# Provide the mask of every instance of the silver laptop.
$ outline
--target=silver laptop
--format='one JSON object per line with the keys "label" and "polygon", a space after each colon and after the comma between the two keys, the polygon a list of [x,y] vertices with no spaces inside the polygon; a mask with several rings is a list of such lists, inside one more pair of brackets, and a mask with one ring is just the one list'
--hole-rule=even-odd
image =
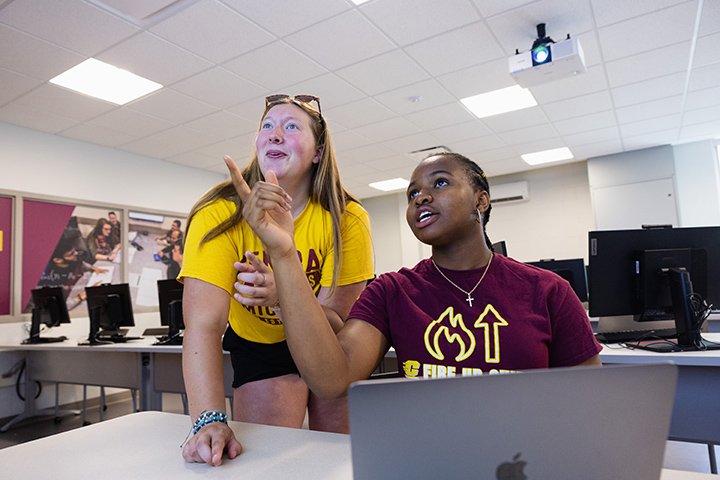
{"label": "silver laptop", "polygon": [[372,380],[354,383],[349,390],[352,460],[355,480],[403,479],[560,480],[570,479],[659,480],[677,382],[677,366],[651,365],[588,367],[528,371],[511,374],[419,380]]}

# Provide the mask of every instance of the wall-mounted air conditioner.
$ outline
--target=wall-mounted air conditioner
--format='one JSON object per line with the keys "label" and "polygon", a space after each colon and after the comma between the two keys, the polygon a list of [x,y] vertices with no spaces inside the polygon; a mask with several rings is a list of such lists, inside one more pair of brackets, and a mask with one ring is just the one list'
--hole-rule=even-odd
{"label": "wall-mounted air conditioner", "polygon": [[529,200],[529,186],[527,181],[518,181],[509,183],[494,185],[490,185],[491,204],[509,203]]}

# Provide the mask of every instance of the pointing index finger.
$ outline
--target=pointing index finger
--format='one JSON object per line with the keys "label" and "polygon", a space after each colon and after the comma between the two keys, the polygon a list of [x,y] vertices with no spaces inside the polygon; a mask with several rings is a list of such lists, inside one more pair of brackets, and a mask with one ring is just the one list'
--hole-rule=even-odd
{"label": "pointing index finger", "polygon": [[235,162],[230,156],[226,155],[223,158],[226,165],[229,171],[233,185],[241,200],[244,202],[248,199],[251,193],[251,189],[243,178],[240,170],[237,166]]}

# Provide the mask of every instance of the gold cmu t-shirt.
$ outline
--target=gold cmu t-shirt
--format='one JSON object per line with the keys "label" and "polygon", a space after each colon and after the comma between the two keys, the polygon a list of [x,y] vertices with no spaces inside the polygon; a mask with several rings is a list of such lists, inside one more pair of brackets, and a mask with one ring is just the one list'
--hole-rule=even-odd
{"label": "gold cmu t-shirt", "polygon": [[[232,296],[235,292],[233,285],[238,274],[232,264],[236,261],[246,262],[243,252],[250,251],[256,253],[266,264],[270,264],[270,259],[261,242],[245,221],[207,242],[200,244],[202,237],[211,229],[232,215],[236,208],[232,202],[223,199],[214,202],[203,208],[194,216],[186,238],[182,268],[178,278],[190,277],[199,279],[224,289]],[[328,287],[332,284],[334,257],[334,247],[331,215],[320,205],[311,201],[294,221],[294,238],[299,257],[309,282],[316,294],[321,286]],[[336,286],[342,286],[366,280],[373,276],[372,248],[368,215],[361,205],[350,201],[341,219],[342,262]],[[285,340],[283,325],[270,307],[247,307],[230,298],[229,324],[241,338],[260,343],[276,343]]]}

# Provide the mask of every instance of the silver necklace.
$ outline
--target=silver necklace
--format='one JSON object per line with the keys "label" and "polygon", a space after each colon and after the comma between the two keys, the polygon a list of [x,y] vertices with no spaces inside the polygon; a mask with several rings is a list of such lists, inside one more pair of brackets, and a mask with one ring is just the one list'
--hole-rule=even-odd
{"label": "silver necklace", "polygon": [[474,299],[471,295],[478,287],[480,285],[488,271],[494,255],[492,253],[489,261],[485,269],[485,270],[479,280],[471,290],[467,291],[460,287],[446,276],[440,269],[431,257],[431,261],[433,265],[443,278],[449,282],[453,286],[459,290],[467,295],[465,301],[468,302],[469,306],[472,307],[472,303]]}

